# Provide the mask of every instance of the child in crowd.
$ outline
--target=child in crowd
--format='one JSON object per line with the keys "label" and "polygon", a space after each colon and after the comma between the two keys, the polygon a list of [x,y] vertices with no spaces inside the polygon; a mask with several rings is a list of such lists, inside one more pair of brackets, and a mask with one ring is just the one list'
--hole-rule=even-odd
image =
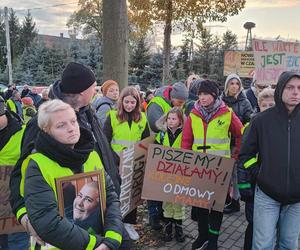
{"label": "child in crowd", "polygon": [[[258,165],[256,159],[250,159],[241,166],[238,164],[238,184],[241,195],[241,199],[245,202],[245,213],[248,224],[245,233],[244,250],[251,250],[252,246],[253,230],[253,221],[254,201],[254,197],[256,181],[256,176],[258,172]],[[259,110],[262,112],[275,105],[274,96],[274,89],[266,88],[261,92],[260,92],[258,96],[258,100]],[[248,168],[252,170],[250,175],[247,179],[248,173],[244,171],[244,168]],[[247,132],[247,124],[244,131],[244,136]],[[251,193],[250,195],[244,193],[250,191]],[[247,187],[251,186],[250,190]],[[249,179],[251,183],[248,182]],[[241,141],[244,143],[244,140]]]}
{"label": "child in crowd", "polygon": [[[168,113],[156,122],[156,126],[161,130],[157,135],[156,140],[157,143],[166,146],[176,148],[181,148],[182,129],[184,122],[184,118],[183,111],[178,107],[173,107]],[[185,211],[185,207],[182,205],[169,202],[163,202],[163,214],[165,219],[164,234],[164,240],[168,242],[172,240],[172,226],[174,222],[175,228],[175,238],[177,242],[184,242],[185,240],[182,227],[182,220],[184,219]]]}

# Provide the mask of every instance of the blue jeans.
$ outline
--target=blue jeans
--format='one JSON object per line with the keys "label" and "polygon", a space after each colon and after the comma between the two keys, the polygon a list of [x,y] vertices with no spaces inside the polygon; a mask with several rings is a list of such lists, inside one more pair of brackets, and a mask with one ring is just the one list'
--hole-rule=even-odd
{"label": "blue jeans", "polygon": [[8,246],[9,250],[28,250],[30,245],[29,242],[29,235],[25,232],[19,232],[21,233],[17,233],[9,234],[8,237]]}
{"label": "blue jeans", "polygon": [[256,189],[254,201],[254,213],[253,222],[254,226],[253,231],[253,241],[252,250],[269,250],[274,249],[275,244],[276,232],[276,227],[278,222],[279,235],[278,244],[280,250],[298,250],[298,239],[300,231],[300,203],[297,203],[289,205],[282,205],[278,202],[274,200],[267,195],[257,186]]}

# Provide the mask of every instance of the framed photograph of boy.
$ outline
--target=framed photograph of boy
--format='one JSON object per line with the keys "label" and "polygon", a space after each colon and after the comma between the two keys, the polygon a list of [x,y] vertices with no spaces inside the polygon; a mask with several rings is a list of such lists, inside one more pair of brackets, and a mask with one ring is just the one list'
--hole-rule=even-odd
{"label": "framed photograph of boy", "polygon": [[104,224],[104,215],[106,207],[105,190],[105,182],[104,171],[97,170],[92,172],[77,174],[70,176],[56,179],[56,186],[58,201],[58,206],[60,215],[93,234],[99,234]]}

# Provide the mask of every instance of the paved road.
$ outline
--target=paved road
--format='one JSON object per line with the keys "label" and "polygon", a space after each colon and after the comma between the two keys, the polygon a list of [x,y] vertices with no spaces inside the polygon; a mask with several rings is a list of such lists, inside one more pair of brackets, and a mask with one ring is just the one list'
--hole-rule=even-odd
{"label": "paved road", "polygon": [[[245,219],[244,208],[244,204],[241,205],[241,211],[233,214],[229,216],[228,215],[224,215],[221,231],[221,234],[218,242],[219,250],[239,250],[243,249],[244,238],[244,234],[247,224]],[[184,226],[184,231],[187,236],[185,243],[178,243],[174,240],[170,242],[166,243],[162,241],[162,232],[154,232],[145,224],[147,220],[144,217],[142,224],[144,224],[141,229],[148,238],[152,238],[157,240],[157,244],[151,247],[149,241],[144,244],[139,244],[135,249],[140,249],[155,250],[153,249],[166,250],[170,249],[174,250],[191,249],[192,242],[194,241],[197,236],[197,224],[190,219],[190,207],[187,210],[186,220],[183,222]],[[299,239],[299,247],[300,245],[300,237]]]}

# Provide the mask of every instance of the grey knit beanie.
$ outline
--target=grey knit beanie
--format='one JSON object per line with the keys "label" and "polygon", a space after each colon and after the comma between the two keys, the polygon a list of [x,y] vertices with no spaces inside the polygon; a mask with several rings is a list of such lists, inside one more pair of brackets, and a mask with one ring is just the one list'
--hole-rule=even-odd
{"label": "grey knit beanie", "polygon": [[178,82],[173,85],[172,84],[172,89],[170,93],[170,97],[173,98],[183,100],[187,100],[188,98],[188,90],[184,83],[180,82]]}

